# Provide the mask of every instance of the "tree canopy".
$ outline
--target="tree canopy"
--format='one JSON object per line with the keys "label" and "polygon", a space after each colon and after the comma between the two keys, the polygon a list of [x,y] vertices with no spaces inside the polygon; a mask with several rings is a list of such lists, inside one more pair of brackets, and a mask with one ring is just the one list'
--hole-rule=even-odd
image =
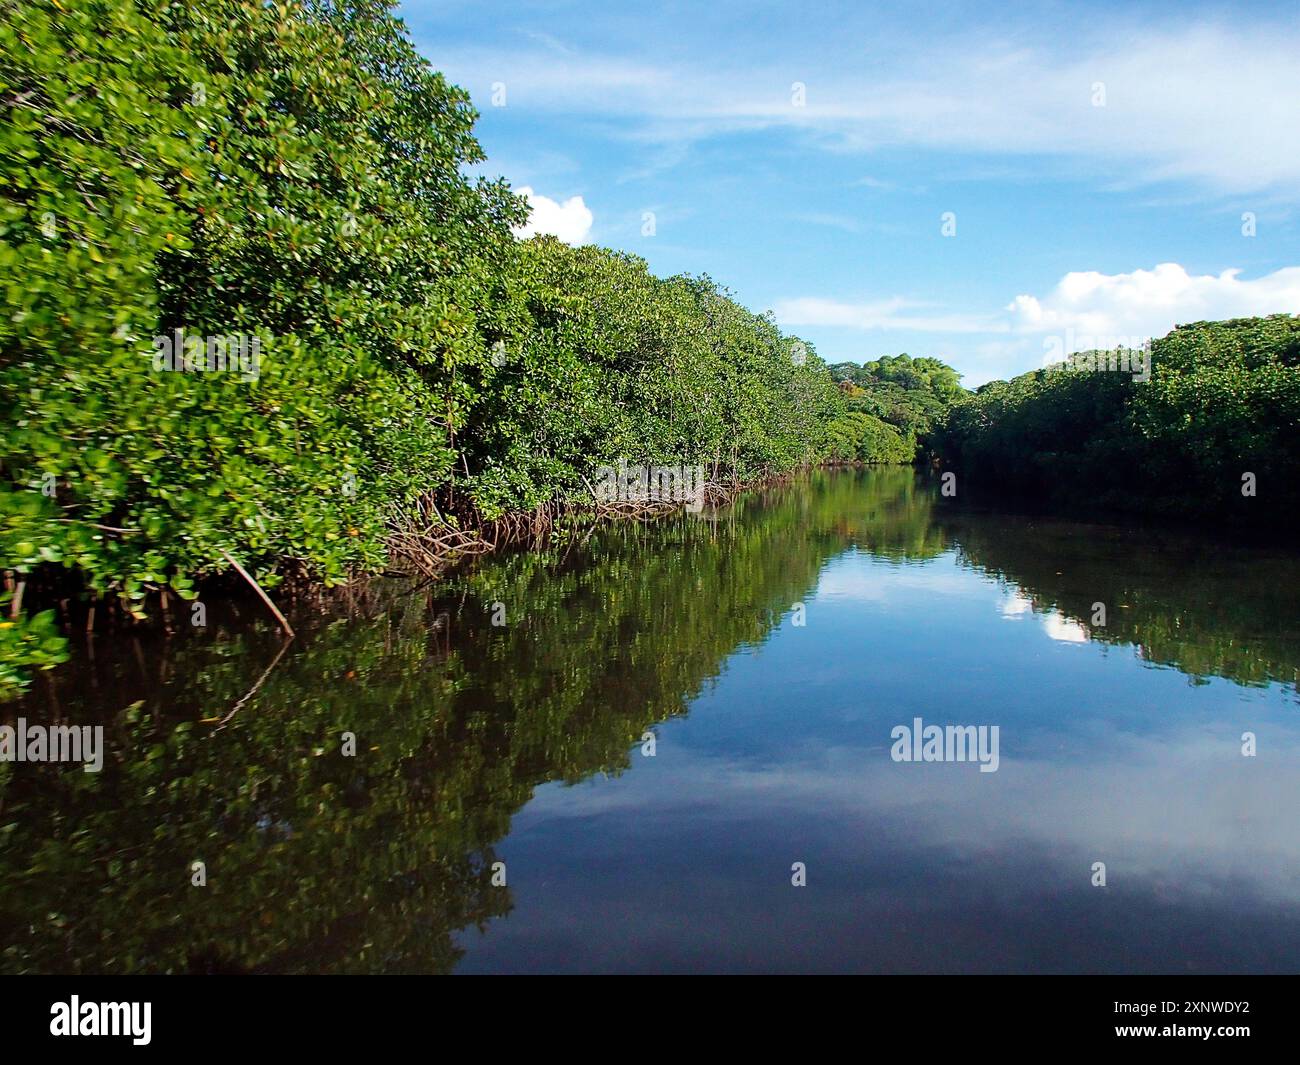
{"label": "tree canopy", "polygon": [[[213,1],[196,6],[155,0],[0,0],[0,414],[0,569],[6,577],[0,633],[0,694],[23,682],[23,666],[51,666],[61,651],[53,615],[25,616],[18,603],[90,592],[117,596],[140,616],[161,588],[192,598],[198,581],[239,561],[268,588],[292,567],[333,583],[387,565],[390,538],[417,506],[462,526],[584,494],[594,468],[614,461],[706,464],[712,478],[738,484],[829,458],[909,459],[875,423],[844,419],[849,407],[812,345],[782,333],[769,316],[750,313],[709,277],[656,278],[635,255],[513,236],[528,209],[503,181],[468,176],[484,160],[468,95],[430,68],[383,0]],[[230,339],[259,357],[236,372],[210,372]],[[158,350],[173,341],[209,353],[159,365]]]}

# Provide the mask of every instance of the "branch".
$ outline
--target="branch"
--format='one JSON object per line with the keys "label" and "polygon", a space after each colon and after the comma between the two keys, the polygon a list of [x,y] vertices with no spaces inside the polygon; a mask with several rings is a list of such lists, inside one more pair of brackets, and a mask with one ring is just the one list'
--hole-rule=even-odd
{"label": "branch", "polygon": [[287,620],[267,594],[250,574],[222,547],[221,552],[224,557],[251,586],[258,594],[277,619],[286,633],[292,638],[295,634]]}

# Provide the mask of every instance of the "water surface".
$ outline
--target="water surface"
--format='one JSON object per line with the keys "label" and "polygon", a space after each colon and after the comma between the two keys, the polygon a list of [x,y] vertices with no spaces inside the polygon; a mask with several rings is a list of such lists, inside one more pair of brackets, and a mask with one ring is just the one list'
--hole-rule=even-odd
{"label": "water surface", "polygon": [[[514,972],[519,971],[1211,972],[1300,970],[1300,555],[1172,531],[1067,522],[947,506],[910,470],[820,472],[709,515],[610,526],[488,561],[435,587],[383,582],[295,616],[301,635],[286,647],[252,603],[213,609],[207,631],[168,639],[100,636],[2,717],[105,724],[110,756],[101,774],[47,765],[0,765],[0,971]],[[999,765],[893,761],[891,729],[922,722],[999,726]],[[191,885],[193,861],[205,863],[207,886]],[[1105,862],[1106,887],[1094,886],[1094,863]]]}

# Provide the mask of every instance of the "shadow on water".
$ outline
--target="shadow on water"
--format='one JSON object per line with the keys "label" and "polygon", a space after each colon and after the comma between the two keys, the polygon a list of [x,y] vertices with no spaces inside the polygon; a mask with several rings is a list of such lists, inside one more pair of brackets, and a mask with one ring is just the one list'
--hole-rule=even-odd
{"label": "shadow on water", "polygon": [[[1073,620],[1091,641],[1138,647],[1144,660],[1245,685],[1296,683],[1300,654],[1297,557],[1106,527],[940,510],[930,486],[906,469],[823,472],[749,496],[725,512],[603,527],[583,541],[488,560],[431,589],[383,581],[341,596],[333,608],[293,620],[301,636],[286,648],[261,620],[214,626],[199,636],[99,639],[0,717],[104,725],[108,752],[102,773],[45,764],[0,764],[0,972],[452,971],[464,951],[456,937],[512,911],[516,887],[493,885],[496,851],[540,786],[626,772],[646,733],[681,715],[720,678],[737,650],[761,647],[797,603],[813,593],[827,564],[853,550],[895,566],[917,566],[953,552],[962,567],[1018,590],[1032,610],[1051,610]],[[207,886],[191,886],[195,861],[204,862]],[[1107,625],[1091,624],[1098,600],[1108,605]]]}

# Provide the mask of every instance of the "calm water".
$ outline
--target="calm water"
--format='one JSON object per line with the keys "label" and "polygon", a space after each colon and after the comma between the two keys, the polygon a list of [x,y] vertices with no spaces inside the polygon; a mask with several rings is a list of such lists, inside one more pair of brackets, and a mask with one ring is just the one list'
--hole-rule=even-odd
{"label": "calm water", "polygon": [[[0,764],[0,971],[1044,971],[1300,971],[1300,555],[1148,530],[969,512],[942,502],[908,470],[831,472],[748,499],[726,512],[650,525],[609,526],[546,551],[501,557],[434,588],[381,584],[321,610],[299,609],[300,636],[285,649],[253,603],[213,613],[200,636],[101,638],[2,717],[105,724],[109,757],[101,774],[37,764]],[[891,729],[922,722],[999,726],[999,765],[893,761]],[[192,861],[206,863],[207,887],[191,886]],[[1256,734],[1257,756],[1242,756],[1242,733]],[[807,887],[792,886],[793,863],[805,863]],[[1106,863],[1106,887],[1093,886],[1093,863]],[[356,756],[340,753],[345,732],[356,734]]]}

